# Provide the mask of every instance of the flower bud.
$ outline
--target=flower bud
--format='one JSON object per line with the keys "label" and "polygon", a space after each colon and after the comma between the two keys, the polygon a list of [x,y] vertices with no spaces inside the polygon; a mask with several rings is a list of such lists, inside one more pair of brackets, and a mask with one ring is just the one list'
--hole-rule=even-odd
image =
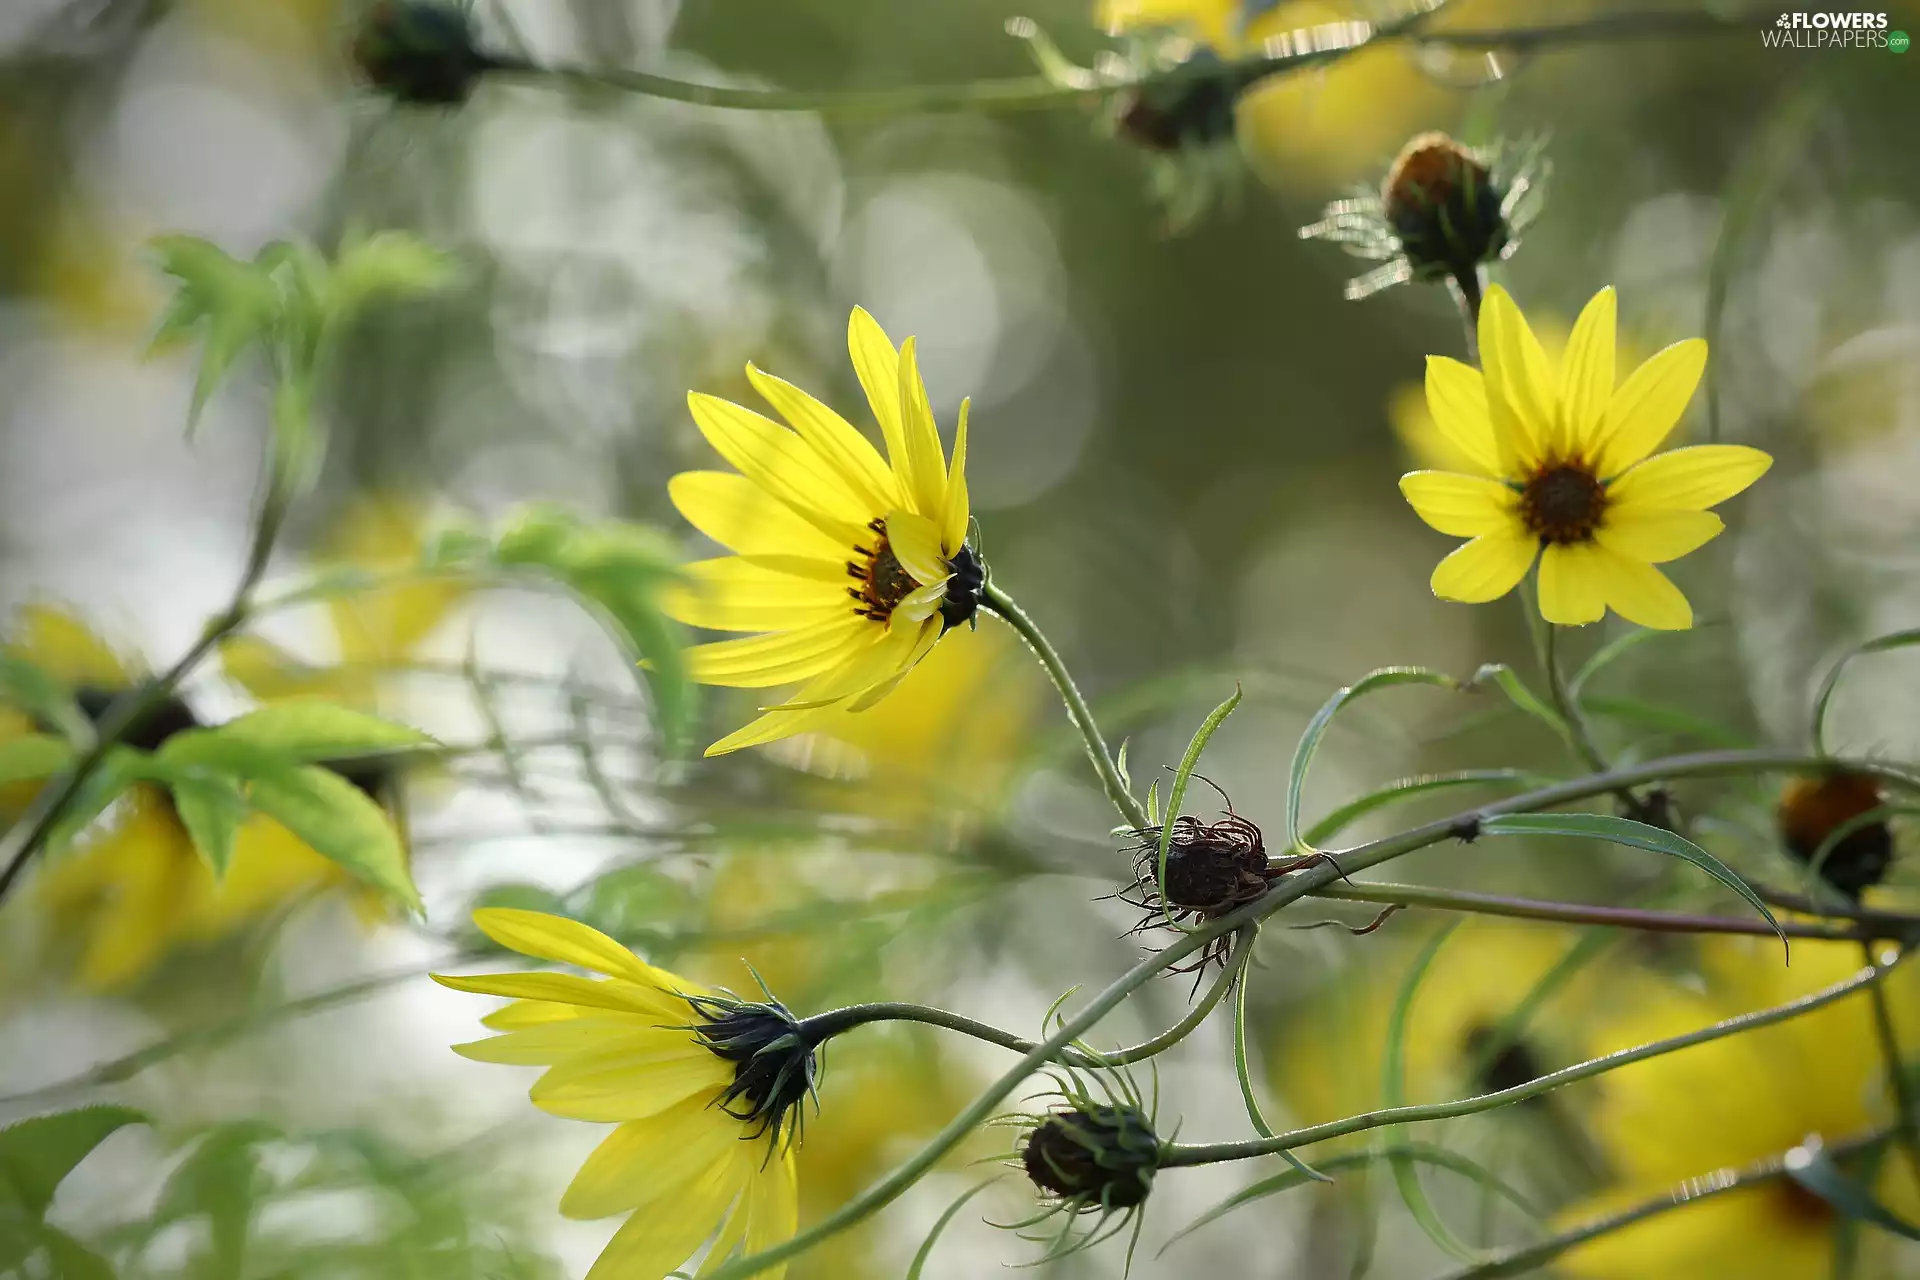
{"label": "flower bud", "polygon": [[1428,278],[1468,271],[1501,255],[1511,237],[1504,206],[1505,194],[1482,158],[1444,133],[1429,132],[1409,140],[1391,166],[1382,185],[1380,198],[1385,220],[1398,240],[1415,276]]}
{"label": "flower bud", "polygon": [[1831,841],[1826,857],[1818,862],[1817,873],[1825,883],[1849,899],[1857,902],[1866,888],[1883,882],[1893,857],[1892,832],[1883,817],[1865,821],[1865,817],[1885,803],[1877,780],[1864,774],[1837,772],[1795,779],[1784,790],[1775,816],[1784,847],[1800,863],[1812,865]]}
{"label": "flower bud", "polygon": [[1074,1106],[1058,1109],[1045,1116],[1026,1137],[1020,1155],[1026,1174],[1039,1190],[1057,1198],[1073,1211],[1122,1210],[1140,1205],[1148,1195],[1160,1159],[1161,1145],[1146,1116],[1133,1106],[1078,1102]]}
{"label": "flower bud", "polygon": [[353,60],[368,83],[403,104],[457,106],[464,104],[481,76],[498,64],[479,50],[471,18],[461,5],[440,0],[379,0],[366,15],[352,47]]}
{"label": "flower bud", "polygon": [[1150,79],[1114,95],[1113,125],[1120,136],[1150,151],[1169,153],[1203,148],[1232,140],[1236,127],[1235,109],[1241,86],[1234,79],[1230,68],[1207,50],[1196,51],[1185,65],[1201,70],[1171,79]]}
{"label": "flower bud", "polygon": [[720,1107],[738,1119],[759,1125],[751,1136],[756,1138],[770,1129],[777,1141],[790,1120],[793,1135],[800,1129],[799,1104],[813,1091],[818,1070],[815,1044],[801,1023],[779,1002],[750,1003],[723,996],[689,996],[688,1000],[705,1021],[693,1028],[699,1040],[711,1053],[735,1065],[735,1080],[720,1097]]}

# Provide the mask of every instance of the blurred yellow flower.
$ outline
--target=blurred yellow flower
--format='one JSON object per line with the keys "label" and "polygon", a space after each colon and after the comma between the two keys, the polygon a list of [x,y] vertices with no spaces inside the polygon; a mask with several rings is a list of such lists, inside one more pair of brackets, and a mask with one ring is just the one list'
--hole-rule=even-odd
{"label": "blurred yellow flower", "polygon": [[[561,1200],[562,1215],[583,1220],[630,1214],[589,1272],[589,1280],[662,1280],[712,1238],[708,1266],[741,1249],[754,1254],[794,1234],[797,1214],[794,1113],[813,1085],[814,1054],[783,1007],[736,1002],[646,963],[623,946],[584,924],[539,912],[494,908],[475,911],[474,923],[499,945],[538,960],[581,967],[601,977],[539,972],[434,978],[453,990],[509,997],[513,1002],[483,1020],[498,1036],[455,1046],[455,1052],[477,1061],[548,1068],[530,1091],[535,1105],[555,1116],[618,1126],[587,1159]],[[779,1264],[762,1273],[777,1279],[786,1269]]]}
{"label": "blurred yellow flower", "polygon": [[1463,472],[1420,470],[1401,478],[1401,491],[1423,520],[1442,533],[1473,539],[1442,560],[1431,581],[1442,599],[1479,603],[1511,592],[1539,558],[1539,608],[1549,622],[1568,626],[1598,621],[1610,607],[1628,620],[1654,629],[1684,629],[1692,624],[1692,607],[1656,566],[1695,551],[1725,527],[1708,509],[1746,489],[1772,465],[1769,454],[1743,445],[1699,445],[1649,457],[1677,425],[1704,371],[1707,344],[1695,338],[1667,347],[1615,384],[1615,296],[1610,288],[1595,294],[1576,323],[1564,360],[1552,363],[1507,291],[1495,285],[1486,295],[1478,322],[1483,371],[1444,357],[1428,357],[1426,391],[1436,428],[1470,465]]}
{"label": "blurred yellow flower", "polygon": [[962,404],[951,464],[947,464],[910,337],[898,350],[870,314],[856,307],[849,324],[849,354],[886,443],[887,460],[846,420],[810,395],[749,365],[746,376],[792,429],[715,396],[689,394],[690,411],[706,439],[738,472],[686,472],[672,478],[669,496],[692,525],[736,554],[687,565],[688,584],[666,599],[666,611],[689,626],[764,634],[694,646],[686,655],[691,678],[703,683],[763,689],[806,681],[791,697],[707,749],[710,756],[812,730],[833,709],[865,710],[890,692],[950,628],[973,617],[984,573],[966,543],[971,512],[965,476],[967,405]]}
{"label": "blurred yellow flower", "polygon": [[[1814,1135],[1838,1143],[1890,1121],[1885,1072],[1866,992],[1788,1021],[1637,1063],[1601,1078],[1592,1131],[1616,1176],[1613,1188],[1563,1215],[1569,1226],[1660,1196],[1687,1181],[1784,1152]],[[1788,1180],[1781,1179],[1679,1208],[1600,1238],[1563,1257],[1557,1269],[1571,1277],[1738,1276],[1745,1280],[1817,1280],[1831,1274],[1838,1216],[1825,1203]],[[1853,975],[1864,962],[1852,944],[1796,941],[1789,967],[1771,939],[1717,938],[1702,941],[1704,990],[1673,983],[1645,996],[1625,1016],[1599,1022],[1583,1052],[1593,1056],[1699,1029],[1725,1018],[1793,1000]],[[1910,1219],[1920,1198],[1905,1158],[1896,1148],[1881,1161],[1877,1194]],[[1902,1043],[1912,1046],[1920,973],[1904,968],[1887,980]],[[1867,1229],[1859,1240],[1870,1251],[1885,1238]],[[1866,1260],[1857,1275],[1887,1274]]]}
{"label": "blurred yellow flower", "polygon": [[[61,946],[78,946],[77,979],[88,988],[107,990],[127,986],[145,976],[175,948],[219,942],[307,894],[352,879],[346,871],[318,855],[274,820],[255,813],[241,827],[225,877],[218,879],[196,851],[164,791],[142,784],[123,795],[101,824],[82,833],[71,849],[49,851],[24,901],[44,915],[46,936]],[[72,689],[82,711],[97,718],[120,692],[148,676],[136,662],[124,661],[77,618],[43,604],[20,610],[8,632],[7,654],[31,663]],[[134,726],[125,741],[150,750],[172,733],[196,726],[192,711],[176,696]],[[0,724],[1,736],[40,728],[15,711]],[[31,788],[10,790],[9,809],[31,797]]]}

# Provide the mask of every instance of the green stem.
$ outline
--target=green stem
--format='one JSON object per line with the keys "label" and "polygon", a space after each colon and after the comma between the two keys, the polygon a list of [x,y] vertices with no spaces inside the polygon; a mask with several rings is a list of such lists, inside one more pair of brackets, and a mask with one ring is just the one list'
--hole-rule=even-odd
{"label": "green stem", "polygon": [[[1760,920],[1643,909],[1609,907],[1520,898],[1422,886],[1374,882],[1351,885],[1339,882],[1315,892],[1316,897],[1376,904],[1464,912],[1504,917],[1667,933],[1779,936],[1772,925]],[[1861,941],[1874,937],[1896,937],[1920,928],[1920,917],[1914,917],[1895,927],[1883,924],[1884,932],[1783,920],[1779,929],[1790,937],[1829,940]]]}
{"label": "green stem", "polygon": [[1554,708],[1566,725],[1572,742],[1583,763],[1595,773],[1608,769],[1608,761],[1593,739],[1583,711],[1571,697],[1559,659],[1557,639],[1560,629],[1541,616],[1536,601],[1529,604],[1528,610],[1536,651]]}
{"label": "green stem", "polygon": [[1607,1073],[1636,1062],[1795,1018],[1841,1000],[1866,987],[1873,987],[1906,958],[1904,954],[1891,965],[1869,967],[1854,976],[1788,1003],[1726,1019],[1700,1030],[1629,1048],[1549,1073],[1515,1087],[1447,1102],[1386,1108],[1261,1139],[1213,1144],[1172,1145],[1161,1167],[1196,1166],[1267,1155],[1379,1127],[1456,1118],[1528,1100],[1574,1082]]}
{"label": "green stem", "polygon": [[[1718,1170],[1690,1180],[1678,1187],[1614,1213],[1578,1225],[1535,1243],[1509,1250],[1485,1261],[1449,1272],[1440,1280],[1495,1280],[1534,1271],[1581,1244],[1697,1202],[1730,1192],[1760,1185],[1788,1175],[1787,1153],[1781,1152],[1736,1170]],[[1869,1150],[1887,1141],[1890,1131],[1882,1130],[1826,1146],[1828,1153],[1843,1156]]]}
{"label": "green stem", "polygon": [[175,689],[223,639],[240,629],[247,620],[251,598],[265,570],[286,514],[288,496],[277,478],[277,461],[271,449],[266,459],[267,479],[244,568],[229,603],[204,626],[200,636],[184,655],[161,675],[126,690],[109,705],[99,719],[93,743],[63,774],[39,789],[25,811],[0,840],[0,898],[4,898],[59,821],[66,806],[97,771],[128,732],[171,695]]}
{"label": "green stem", "polygon": [[[858,1026],[886,1020],[912,1021],[956,1031],[1015,1052],[1030,1053],[1038,1043],[993,1026],[942,1009],[903,1002],[873,1002],[824,1012],[804,1019],[801,1024],[816,1045]],[[1088,1070],[1124,1066],[1149,1059],[1184,1040],[1218,1006],[1251,955],[1251,933],[1238,942],[1235,952],[1198,1002],[1173,1026],[1144,1042],[1108,1052],[1085,1053],[1070,1047],[1059,1059],[1066,1065]]]}
{"label": "green stem", "polygon": [[1146,828],[1151,824],[1145,809],[1129,790],[1087,704],[1061,658],[1031,618],[989,579],[982,592],[982,604],[1001,618],[1018,633],[1036,655],[1052,680],[1081,736],[1108,797],[1126,821],[1135,828]]}
{"label": "green stem", "polygon": [[[1896,1102],[1898,1119],[1894,1128],[1913,1173],[1920,1178],[1920,1130],[1916,1130],[1916,1121],[1920,1116],[1911,1085],[1904,1069],[1897,1035],[1884,985],[1876,982],[1871,989],[1871,1005],[1876,1035],[1884,1062],[1891,1094]],[[1892,966],[1882,966],[1871,941],[1863,941],[1862,946],[1865,961],[1879,970]]]}

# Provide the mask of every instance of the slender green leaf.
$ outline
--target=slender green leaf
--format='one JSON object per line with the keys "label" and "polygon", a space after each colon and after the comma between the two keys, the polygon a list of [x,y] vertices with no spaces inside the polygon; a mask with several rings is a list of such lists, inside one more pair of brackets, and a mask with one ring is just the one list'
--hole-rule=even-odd
{"label": "slender green leaf", "polygon": [[1893,632],[1869,640],[1849,650],[1836,660],[1825,676],[1814,701],[1812,716],[1812,731],[1815,751],[1822,756],[1829,754],[1825,729],[1828,710],[1845,668],[1856,658],[1920,644],[1920,628]]}
{"label": "slender green leaf", "polygon": [[1816,1138],[1789,1152],[1786,1158],[1787,1175],[1796,1183],[1831,1206],[1846,1219],[1871,1225],[1909,1241],[1920,1241],[1920,1228],[1891,1211],[1866,1188],[1847,1176],[1823,1149]]}
{"label": "slender green leaf", "polygon": [[454,260],[419,237],[402,231],[384,230],[367,235],[351,234],[344,238],[329,277],[324,306],[328,323],[341,323],[371,300],[418,297],[445,289],[459,278]]}
{"label": "slender green leaf", "polygon": [[300,765],[252,775],[247,796],[252,807],[280,822],[316,851],[415,911],[422,909],[400,837],[388,815],[360,789],[329,769],[312,765]]}
{"label": "slender green leaf", "polygon": [[1554,780],[1549,776],[1519,769],[1493,768],[1465,770],[1442,774],[1421,775],[1397,780],[1346,803],[1324,817],[1307,831],[1303,839],[1307,845],[1316,847],[1371,812],[1423,794],[1469,786],[1492,786],[1509,785],[1521,789],[1543,785]]}
{"label": "slender green leaf", "polygon": [[309,763],[355,757],[433,744],[431,736],[411,727],[320,699],[292,699],[251,711],[211,731],[225,738],[268,751],[285,761]]}
{"label": "slender green leaf", "polygon": [[[1405,1105],[1406,1048],[1411,1010],[1420,986],[1437,955],[1460,922],[1456,919],[1443,926],[1417,955],[1400,988],[1390,1014],[1382,1066],[1382,1105],[1388,1109]],[[1398,1156],[1388,1158],[1394,1183],[1411,1215],[1435,1246],[1464,1263],[1478,1262],[1480,1254],[1456,1238],[1439,1216],[1426,1195],[1415,1162]],[[1382,1140],[1392,1144],[1405,1127],[1396,1125],[1383,1130]]]}
{"label": "slender green leaf", "polygon": [[[1358,1168],[1363,1169],[1383,1160],[1400,1160],[1433,1166],[1473,1180],[1535,1220],[1545,1212],[1524,1193],[1475,1160],[1443,1147],[1423,1142],[1404,1142],[1333,1155],[1317,1163],[1323,1174]],[[1217,1204],[1170,1237],[1166,1247],[1243,1206],[1308,1183],[1311,1179],[1299,1170],[1287,1170],[1254,1183]]]}
{"label": "slender green leaf", "polygon": [[[1253,937],[1249,932],[1237,944],[1239,950],[1231,962],[1237,966],[1239,975],[1234,987],[1233,1022],[1235,1070],[1244,1105],[1252,1125],[1260,1137],[1269,1138],[1276,1136],[1265,1118],[1253,1085],[1247,1046],[1246,1011],[1247,994],[1250,986],[1246,972],[1251,960]],[[1282,1149],[1277,1153],[1299,1174],[1313,1181],[1332,1182],[1331,1178],[1309,1165],[1290,1150]]]}
{"label": "slender green leaf", "polygon": [[1581,695],[1587,683],[1629,651],[1652,639],[1673,635],[1677,633],[1637,628],[1616,637],[1594,652],[1567,682],[1566,690],[1569,700],[1576,706],[1581,705]]}
{"label": "slender green leaf", "polygon": [[[1164,886],[1167,864],[1175,825],[1182,812],[1186,791],[1199,760],[1208,742],[1244,697],[1242,690],[1237,684],[1235,693],[1213,709],[1203,721],[1190,741],[1174,777],[1168,796],[1165,822],[1161,824],[1156,860],[1156,883]],[[1162,909],[1169,925],[1173,924],[1170,905],[1163,900]]]}
{"label": "slender green leaf", "polygon": [[974,1197],[1000,1180],[996,1177],[974,1185],[950,1203],[936,1220],[911,1262],[904,1280],[920,1280],[940,1236],[960,1210]]}
{"label": "slender green leaf", "polygon": [[0,1194],[16,1203],[35,1219],[44,1215],[60,1183],[90,1153],[116,1131],[128,1125],[148,1123],[145,1114],[123,1106],[100,1105],[30,1118],[0,1129]]}
{"label": "slender green leaf", "polygon": [[1502,814],[1481,822],[1482,835],[1548,835],[1592,838],[1676,857],[1700,868],[1736,892],[1768,921],[1786,947],[1787,939],[1775,917],[1751,886],[1713,855],[1679,834],[1619,816],[1596,814],[1555,814]]}
{"label": "slender green leaf", "polygon": [[1287,848],[1300,847],[1299,816],[1307,774],[1321,741],[1336,715],[1350,703],[1378,689],[1407,684],[1419,684],[1456,690],[1462,687],[1459,681],[1443,673],[1424,668],[1410,667],[1389,667],[1374,671],[1354,684],[1340,689],[1322,706],[1309,723],[1298,744],[1291,764],[1285,812],[1285,832]]}
{"label": "slender green leaf", "polygon": [[30,733],[0,743],[0,784],[40,780],[59,772],[72,763],[75,753],[68,739],[54,735]]}
{"label": "slender green leaf", "polygon": [[248,805],[239,779],[219,775],[203,774],[195,777],[182,776],[169,783],[174,807],[196,850],[217,878],[223,878],[230,863],[238,833],[248,814]]}
{"label": "slender green leaf", "polygon": [[1626,697],[1588,697],[1583,706],[1593,715],[1661,733],[1693,738],[1710,745],[1738,750],[1752,745],[1750,737],[1711,719],[1678,707]]}
{"label": "slender green leaf", "polygon": [[1468,683],[1468,687],[1481,687],[1490,683],[1506,696],[1513,706],[1541,723],[1570,745],[1574,742],[1571,729],[1557,711],[1547,702],[1534,693],[1510,666],[1499,663],[1489,663],[1482,666]]}

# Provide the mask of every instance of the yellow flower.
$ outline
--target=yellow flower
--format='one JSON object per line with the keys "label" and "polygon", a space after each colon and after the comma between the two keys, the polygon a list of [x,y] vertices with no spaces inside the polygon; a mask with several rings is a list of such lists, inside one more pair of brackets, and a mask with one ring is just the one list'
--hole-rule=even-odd
{"label": "yellow flower", "polygon": [[[101,825],[82,834],[71,849],[48,851],[29,900],[44,916],[49,939],[78,945],[77,979],[89,989],[112,990],[137,982],[177,947],[217,943],[306,895],[351,880],[346,871],[311,850],[277,822],[258,814],[250,816],[238,833],[226,875],[218,879],[197,852],[164,790],[141,784],[120,798]],[[137,663],[125,661],[78,619],[44,605],[22,608],[10,629],[6,652],[39,668],[71,689],[83,713],[98,717],[120,693],[148,676]],[[175,696],[133,727],[125,740],[133,746],[151,750],[173,733],[196,726],[192,710]],[[10,711],[0,723],[0,736],[38,730],[29,718]],[[32,785],[4,797],[11,810],[31,798]]]}
{"label": "yellow flower", "polygon": [[[1616,1174],[1616,1186],[1564,1215],[1570,1226],[1665,1194],[1689,1180],[1782,1153],[1816,1134],[1831,1143],[1859,1136],[1892,1117],[1868,994],[1861,993],[1788,1021],[1640,1062],[1602,1077],[1593,1114],[1594,1136]],[[1726,1275],[1751,1280],[1813,1280],[1830,1275],[1838,1216],[1823,1202],[1784,1178],[1682,1207],[1596,1240],[1565,1256],[1557,1268],[1572,1277]],[[1704,991],[1673,984],[1637,1002],[1631,1014],[1600,1027],[1586,1051],[1596,1055],[1699,1029],[1722,1019],[1799,998],[1856,973],[1863,961],[1855,945],[1797,941],[1788,967],[1772,940],[1722,938],[1703,942]],[[1903,1155],[1895,1149],[1881,1163],[1876,1193],[1909,1219],[1919,1198]],[[1912,1007],[1920,974],[1906,968],[1889,979],[1895,1013]],[[1906,1018],[1900,1028],[1905,1045],[1919,1028]],[[1870,1230],[1859,1237],[1867,1249],[1877,1247]],[[1883,1274],[1868,1260],[1858,1274]]]}
{"label": "yellow flower", "polygon": [[835,707],[858,712],[882,699],[948,629],[973,617],[984,572],[966,543],[970,514],[965,475],[967,404],[962,402],[951,465],[946,462],[911,338],[898,350],[868,312],[855,308],[848,327],[851,358],[884,439],[890,465],[848,421],[810,395],[749,365],[747,378],[793,429],[714,396],[689,394],[690,411],[704,436],[739,473],[695,471],[673,477],[669,495],[690,524],[737,554],[687,565],[688,583],[665,603],[668,612],[685,623],[715,630],[768,633],[696,646],[686,654],[691,678],[709,684],[762,689],[805,681],[791,697],[707,749],[710,756],[815,729]]}
{"label": "yellow flower", "polygon": [[[457,1053],[478,1061],[547,1067],[529,1095],[538,1108],[562,1117],[618,1126],[589,1157],[560,1201],[562,1215],[586,1220],[631,1213],[588,1274],[590,1280],[660,1280],[712,1239],[703,1273],[739,1249],[756,1253],[792,1235],[798,1210],[792,1113],[813,1085],[814,1058],[803,1037],[781,1046],[799,1025],[778,1005],[749,1005],[709,991],[648,964],[600,932],[572,920],[536,912],[495,908],[475,911],[474,923],[494,941],[525,956],[587,969],[601,978],[546,972],[434,978],[454,990],[509,997],[513,1002],[483,1020],[499,1036],[454,1047]],[[764,1273],[777,1279],[786,1269],[777,1265]]]}
{"label": "yellow flower", "polygon": [[1564,360],[1551,362],[1506,290],[1496,286],[1487,292],[1478,321],[1483,372],[1445,357],[1428,357],[1426,391],[1436,429],[1471,464],[1465,472],[1418,471],[1401,478],[1401,491],[1423,520],[1440,532],[1473,539],[1441,561],[1431,580],[1434,593],[1444,599],[1476,603],[1496,599],[1516,587],[1539,556],[1539,605],[1547,621],[1568,626],[1598,621],[1608,608],[1649,629],[1684,629],[1693,623],[1689,602],[1655,565],[1685,556],[1718,534],[1725,524],[1707,509],[1743,491],[1770,467],[1771,457],[1758,449],[1732,445],[1693,446],[1649,457],[1676,426],[1705,368],[1706,344],[1698,338],[1677,343],[1651,357],[1615,386],[1615,297],[1610,287],[1595,295],[1576,322]]}

